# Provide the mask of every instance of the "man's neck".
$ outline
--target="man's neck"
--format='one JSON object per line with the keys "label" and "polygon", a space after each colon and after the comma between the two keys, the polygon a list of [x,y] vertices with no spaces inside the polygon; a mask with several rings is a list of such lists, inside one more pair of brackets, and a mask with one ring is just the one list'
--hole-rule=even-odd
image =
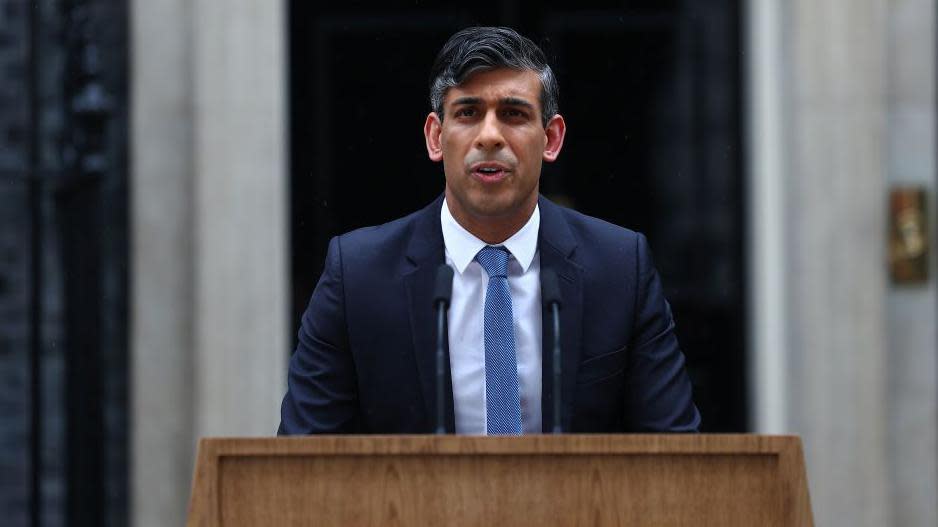
{"label": "man's neck", "polygon": [[534,199],[516,214],[512,214],[501,217],[488,217],[480,218],[464,212],[458,204],[454,204],[454,198],[446,192],[446,205],[457,223],[470,233],[486,243],[492,245],[497,245],[503,243],[516,233],[527,223],[534,211],[537,204],[536,193]]}

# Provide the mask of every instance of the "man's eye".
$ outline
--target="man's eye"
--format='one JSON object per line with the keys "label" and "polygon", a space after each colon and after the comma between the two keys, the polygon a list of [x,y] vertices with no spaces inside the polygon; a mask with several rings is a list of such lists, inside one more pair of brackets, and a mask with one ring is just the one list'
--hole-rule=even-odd
{"label": "man's eye", "polygon": [[505,111],[505,115],[509,117],[514,118],[524,117],[526,115],[523,111],[515,109],[509,109]]}
{"label": "man's eye", "polygon": [[456,117],[467,116],[465,117],[470,117],[474,115],[474,110],[470,108],[462,108],[464,109],[457,110],[455,114]]}

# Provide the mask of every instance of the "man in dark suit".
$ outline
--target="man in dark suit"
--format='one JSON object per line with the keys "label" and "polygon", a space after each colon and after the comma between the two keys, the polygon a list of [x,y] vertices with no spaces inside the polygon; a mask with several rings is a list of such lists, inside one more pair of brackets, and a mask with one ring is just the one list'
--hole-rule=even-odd
{"label": "man in dark suit", "polygon": [[445,262],[455,270],[447,339],[449,376],[445,376],[446,426],[449,432],[493,435],[548,432],[554,424],[552,364],[549,316],[540,301],[540,274],[548,269],[557,274],[563,303],[561,313],[563,430],[571,432],[693,432],[701,423],[674,331],[673,320],[644,236],[550,203],[538,193],[541,163],[555,161],[564,142],[565,122],[557,110],[557,83],[540,49],[529,40],[506,28],[471,28],[457,33],[444,45],[434,65],[431,86],[431,108],[424,127],[429,158],[443,164],[446,182],[444,195],[419,212],[384,225],[356,230],[331,240],[323,273],[303,318],[298,347],[290,363],[287,393],[283,401],[280,434],[345,433],[427,433],[433,430],[435,411],[435,334],[433,288],[437,268]]}

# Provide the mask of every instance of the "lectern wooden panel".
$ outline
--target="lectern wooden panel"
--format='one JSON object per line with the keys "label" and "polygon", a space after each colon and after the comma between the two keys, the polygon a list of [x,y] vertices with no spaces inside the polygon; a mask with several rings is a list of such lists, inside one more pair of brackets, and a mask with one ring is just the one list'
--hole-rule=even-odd
{"label": "lectern wooden panel", "polygon": [[753,526],[813,526],[800,439],[788,436],[716,435],[540,435],[507,438],[456,436],[336,436],[248,439],[233,438],[201,439],[189,511],[189,526],[396,525],[504,525]]}

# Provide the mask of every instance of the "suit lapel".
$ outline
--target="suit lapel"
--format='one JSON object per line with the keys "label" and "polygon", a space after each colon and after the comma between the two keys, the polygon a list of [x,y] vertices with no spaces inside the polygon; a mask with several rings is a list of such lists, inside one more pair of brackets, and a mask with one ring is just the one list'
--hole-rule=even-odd
{"label": "suit lapel", "polygon": [[[574,260],[574,253],[577,243],[559,207],[540,196],[539,203],[541,218],[538,240],[541,272],[550,268],[557,274],[562,297],[562,307],[560,311],[560,321],[562,370],[561,374],[562,422],[564,431],[569,432],[572,420],[573,396],[577,371],[580,360],[580,350],[583,304],[582,269]],[[552,430],[555,417],[553,413],[553,341],[551,313],[542,307],[542,431],[548,433]]]}
{"label": "suit lapel", "polygon": [[[406,253],[409,267],[405,269],[403,278],[407,292],[416,365],[426,409],[428,431],[433,429],[436,412],[436,322],[432,299],[436,270],[444,261],[444,245],[440,221],[440,213],[442,202],[442,195],[437,200],[423,210],[418,217]],[[445,403],[447,432],[455,432],[454,407],[451,375],[444,375],[444,393],[447,399]],[[448,345],[448,338],[447,343],[445,371],[450,372]]]}
{"label": "suit lapel", "polygon": [[[436,270],[445,260],[444,245],[440,223],[442,196],[424,209],[417,219],[406,253],[407,263],[403,277],[408,298],[415,359],[425,405],[428,431],[432,430],[436,413],[435,367],[436,327],[432,298]],[[541,218],[538,240],[541,269],[553,269],[558,275],[563,304],[560,314],[562,357],[562,397],[563,429],[568,432],[572,421],[573,395],[579,362],[583,304],[582,268],[575,262],[574,253],[577,243],[559,207],[540,196],[539,203]],[[542,310],[542,431],[549,432],[553,429],[553,389],[552,326],[549,311]],[[454,405],[451,375],[444,375],[444,389],[447,433],[455,433]],[[451,371],[447,338],[445,372]]]}

